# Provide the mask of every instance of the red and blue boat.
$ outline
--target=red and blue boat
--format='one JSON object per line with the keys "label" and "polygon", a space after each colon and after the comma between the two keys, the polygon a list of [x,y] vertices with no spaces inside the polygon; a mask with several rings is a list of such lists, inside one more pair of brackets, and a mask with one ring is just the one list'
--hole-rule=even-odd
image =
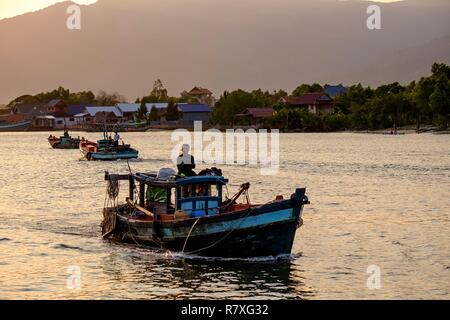
{"label": "red and blue boat", "polygon": [[131,146],[122,142],[122,144],[116,143],[111,139],[108,139],[105,131],[104,138],[95,142],[87,140],[82,140],[79,144],[79,148],[83,158],[89,161],[109,161],[120,160],[137,159],[139,155],[139,151],[131,147]]}
{"label": "red and blue boat", "polygon": [[48,141],[52,148],[57,149],[76,149],[78,148],[81,141],[81,139],[77,138],[73,138],[69,135],[67,131],[65,131],[63,136],[58,137],[51,135],[48,137]]}

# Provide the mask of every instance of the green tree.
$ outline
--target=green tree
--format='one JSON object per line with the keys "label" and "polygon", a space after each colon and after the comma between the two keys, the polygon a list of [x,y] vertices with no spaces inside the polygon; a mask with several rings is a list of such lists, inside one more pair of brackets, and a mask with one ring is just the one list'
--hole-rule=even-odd
{"label": "green tree", "polygon": [[299,86],[292,92],[292,96],[300,96],[306,93],[321,92],[323,91],[323,87],[319,84],[317,83],[315,83],[311,85],[309,84],[303,84]]}
{"label": "green tree", "polygon": [[96,97],[96,104],[100,106],[113,106],[117,104],[118,103],[125,102],[126,99],[123,96],[116,92],[109,94],[102,90],[100,91],[99,91]]}
{"label": "green tree", "polygon": [[149,120],[152,121],[158,121],[160,118],[159,113],[156,107],[154,105],[151,109],[149,116]]}
{"label": "green tree", "polygon": [[141,122],[143,121],[147,121],[147,115],[148,111],[145,103],[143,102],[142,102],[136,114],[136,118]]}
{"label": "green tree", "polygon": [[[436,86],[435,90],[430,97],[431,109],[435,112],[437,120],[440,126],[447,129],[449,125],[448,123],[449,119],[450,107],[450,97],[447,92],[450,91],[448,88],[441,88],[440,86]],[[450,87],[450,82],[447,86]]]}
{"label": "green tree", "polygon": [[230,92],[225,91],[218,101],[215,105],[211,118],[211,123],[216,124],[229,124],[233,123],[234,116],[237,114],[242,113],[245,109],[253,107],[258,107],[262,108],[267,107],[272,107],[277,101],[276,97],[267,91],[263,91],[260,89],[249,92],[240,89]]}
{"label": "green tree", "polygon": [[171,100],[168,105],[167,109],[166,110],[166,120],[169,121],[175,121],[179,120],[179,116],[180,117],[178,108],[175,102],[176,101]]}

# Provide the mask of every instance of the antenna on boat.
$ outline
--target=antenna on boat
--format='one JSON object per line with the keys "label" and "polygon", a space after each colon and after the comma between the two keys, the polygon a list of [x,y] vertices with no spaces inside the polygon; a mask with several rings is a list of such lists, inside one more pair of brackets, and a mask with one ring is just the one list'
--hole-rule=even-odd
{"label": "antenna on boat", "polygon": [[103,131],[104,135],[104,140],[107,140],[107,131],[106,116],[106,112],[104,115],[104,133]]}
{"label": "antenna on boat", "polygon": [[130,160],[126,159],[128,167],[130,174],[131,175],[132,175],[132,171],[130,166],[129,161]]}

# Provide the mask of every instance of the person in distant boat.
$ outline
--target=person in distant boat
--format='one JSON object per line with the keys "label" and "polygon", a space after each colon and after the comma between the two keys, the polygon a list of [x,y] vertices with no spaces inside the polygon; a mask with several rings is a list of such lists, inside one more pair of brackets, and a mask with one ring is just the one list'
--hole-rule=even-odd
{"label": "person in distant boat", "polygon": [[64,127],[64,136],[65,138],[69,138],[69,134],[67,128],[68,127]]}
{"label": "person in distant boat", "polygon": [[189,154],[190,148],[189,144],[184,144],[182,147],[182,154],[179,155],[177,159],[177,163],[178,173],[180,175],[190,176],[194,176],[198,175],[192,170],[195,168],[195,161],[193,156]]}
{"label": "person in distant boat", "polygon": [[117,147],[118,147],[120,138],[120,136],[117,131],[115,131],[114,140],[114,146]]}

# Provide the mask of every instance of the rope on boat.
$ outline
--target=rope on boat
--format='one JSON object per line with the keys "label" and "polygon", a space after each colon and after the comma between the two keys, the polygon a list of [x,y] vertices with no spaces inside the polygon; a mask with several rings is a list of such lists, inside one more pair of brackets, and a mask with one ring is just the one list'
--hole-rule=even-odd
{"label": "rope on boat", "polygon": [[190,230],[187,237],[186,238],[186,239],[183,246],[182,252],[183,254],[188,240],[194,228],[201,218],[200,216],[195,222],[190,229]]}
{"label": "rope on boat", "polygon": [[[202,251],[206,250],[215,246],[226,239],[227,237],[231,235],[231,233],[238,229],[243,222],[242,218],[243,219],[247,218],[254,209],[250,209],[250,210],[242,215],[239,219],[241,220],[238,225],[233,228],[226,234],[221,238],[220,238],[216,241],[210,245],[190,252],[185,252],[188,254],[195,254]],[[202,217],[199,217],[192,227],[186,239],[185,244],[186,245],[187,242],[194,227],[197,223]],[[184,253],[185,246],[184,248],[183,246],[183,250],[182,253]]]}
{"label": "rope on boat", "polygon": [[120,185],[118,180],[109,180],[107,186],[107,193],[109,197],[109,198],[114,200],[118,197],[120,189]]}
{"label": "rope on boat", "polygon": [[[128,233],[135,244],[142,247],[143,245],[139,243],[138,242],[134,237],[132,232],[131,231],[131,226],[127,218],[126,223],[127,221],[128,230],[127,235]],[[152,242],[158,246],[160,246],[161,250],[163,249],[161,240],[160,242],[154,239],[149,239],[150,242]],[[136,208],[133,208],[133,212],[132,212],[131,216],[134,216],[136,212]],[[124,239],[125,235],[125,233],[123,237]]]}

